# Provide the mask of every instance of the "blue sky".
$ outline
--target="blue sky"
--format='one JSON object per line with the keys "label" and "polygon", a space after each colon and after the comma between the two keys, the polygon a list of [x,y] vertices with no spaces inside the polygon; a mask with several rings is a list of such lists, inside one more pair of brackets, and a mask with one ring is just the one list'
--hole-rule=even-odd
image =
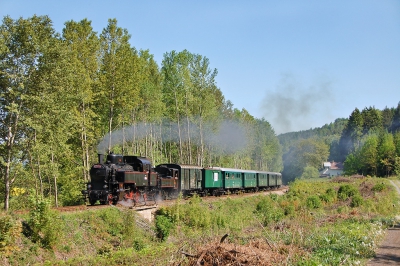
{"label": "blue sky", "polygon": [[7,15],[14,19],[21,17],[27,18],[33,15],[49,15],[57,32],[61,33],[65,22],[70,20],[79,21],[86,18],[91,21],[94,30],[100,33],[107,25],[108,18],[116,18],[120,27],[126,28],[131,35],[131,44],[138,49],[148,49],[160,66],[165,52],[186,50],[209,58],[212,68],[218,69],[217,84],[227,100],[231,101],[236,109],[245,109],[253,116],[269,121],[277,134],[319,127],[332,122],[337,118],[347,118],[356,107],[361,110],[371,106],[381,109],[388,107],[396,107],[400,100],[400,0],[388,0],[286,1],[234,1],[167,1],[106,1],[102,0],[92,1],[0,0],[0,14],[2,18]]}

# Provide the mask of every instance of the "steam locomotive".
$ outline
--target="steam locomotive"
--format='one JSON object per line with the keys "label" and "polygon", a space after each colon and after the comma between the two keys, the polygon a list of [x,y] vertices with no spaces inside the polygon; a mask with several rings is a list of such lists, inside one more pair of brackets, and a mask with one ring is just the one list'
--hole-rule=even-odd
{"label": "steam locomotive", "polygon": [[149,159],[145,157],[135,156],[126,156],[109,153],[104,161],[104,154],[98,154],[98,163],[91,166],[90,173],[91,180],[87,185],[87,189],[81,191],[86,201],[93,205],[97,202],[101,204],[115,204],[129,200],[136,204],[140,202],[155,201],[170,198],[176,198],[181,192],[184,197],[196,194],[203,196],[212,195],[217,196],[231,193],[246,192],[257,192],[255,191],[277,188],[282,185],[282,175],[276,172],[272,172],[216,167],[211,167],[205,168],[197,166],[174,164],[160,164],[153,168]]}

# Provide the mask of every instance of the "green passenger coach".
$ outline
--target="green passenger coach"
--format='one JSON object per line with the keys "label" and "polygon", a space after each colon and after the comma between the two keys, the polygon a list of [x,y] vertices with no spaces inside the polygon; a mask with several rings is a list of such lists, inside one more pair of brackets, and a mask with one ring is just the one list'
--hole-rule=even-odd
{"label": "green passenger coach", "polygon": [[204,168],[203,177],[203,186],[205,193],[206,194],[210,194],[216,196],[218,196],[224,194],[224,187],[223,189],[224,182],[222,174],[221,168],[217,167],[215,168],[211,167],[209,168]]}

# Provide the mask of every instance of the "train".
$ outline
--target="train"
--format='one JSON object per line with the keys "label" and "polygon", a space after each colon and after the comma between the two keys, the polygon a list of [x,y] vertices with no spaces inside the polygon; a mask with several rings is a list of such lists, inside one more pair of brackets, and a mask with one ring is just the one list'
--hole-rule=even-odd
{"label": "train", "polygon": [[202,167],[198,166],[168,163],[160,164],[153,167],[149,158],[139,156],[123,155],[110,153],[105,156],[104,154],[98,154],[98,162],[92,165],[90,172],[90,180],[86,185],[86,189],[81,191],[86,202],[90,202],[90,205],[94,205],[98,202],[103,205],[108,204],[116,205],[119,202],[131,201],[134,205],[151,201],[177,198],[180,194],[183,197],[188,197],[196,194],[200,196],[219,196],[234,193],[256,192],[262,190],[267,190],[279,188],[282,184],[282,175],[278,172],[274,172],[218,167]]}

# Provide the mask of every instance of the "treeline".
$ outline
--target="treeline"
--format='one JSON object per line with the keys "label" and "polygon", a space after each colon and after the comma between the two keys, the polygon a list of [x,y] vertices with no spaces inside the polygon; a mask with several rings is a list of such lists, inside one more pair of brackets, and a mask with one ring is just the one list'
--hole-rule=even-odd
{"label": "treeline", "polygon": [[237,110],[230,101],[225,99],[216,82],[217,70],[211,69],[209,59],[204,56],[186,51],[165,53],[160,67],[148,50],[138,50],[130,44],[130,36],[126,29],[118,27],[116,19],[111,19],[100,34],[94,32],[90,20],[67,21],[61,33],[56,32],[49,17],[41,16],[15,20],[7,16],[3,18],[0,28],[0,152],[2,184],[0,190],[5,209],[24,207],[26,194],[52,199],[55,205],[77,204],[81,197],[80,192],[89,178],[90,165],[97,161],[97,152],[113,152],[151,157],[153,163],[172,162],[205,166],[218,166],[277,171],[282,171],[282,155],[280,143],[268,121],[256,119],[245,110]]}
{"label": "treeline", "polygon": [[383,110],[379,110],[373,107],[365,108],[360,112],[357,108],[353,111],[336,147],[337,158],[345,161],[344,169],[347,174],[359,174],[375,176],[388,176],[394,174],[400,174],[400,102],[396,108],[386,108]]}
{"label": "treeline", "polygon": [[296,178],[306,178],[319,176],[318,170],[322,168],[322,162],[329,161],[344,162],[344,170],[346,175],[360,174],[364,175],[379,176],[381,177],[400,173],[400,102],[397,107],[390,108],[386,107],[383,111],[373,107],[366,107],[361,111],[356,108],[351,114],[348,119],[336,119],[333,123],[322,126],[324,127],[297,132],[293,132],[280,135],[278,137],[283,148],[283,152],[284,168],[283,175],[285,183],[292,181]]}

